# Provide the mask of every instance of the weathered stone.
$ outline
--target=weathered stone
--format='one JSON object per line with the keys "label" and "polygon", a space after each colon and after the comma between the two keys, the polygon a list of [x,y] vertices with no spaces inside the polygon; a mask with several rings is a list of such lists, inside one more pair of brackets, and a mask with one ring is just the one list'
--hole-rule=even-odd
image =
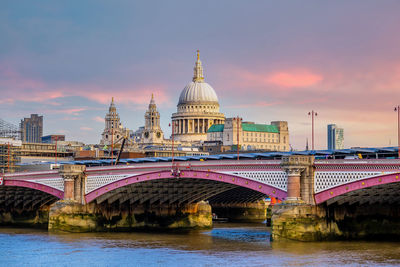
{"label": "weathered stone", "polygon": [[272,224],[272,231],[271,236],[273,240],[280,240],[285,239],[303,241],[315,241],[329,239],[333,236],[342,234],[334,222],[328,223],[325,218],[325,210],[321,207],[299,202],[284,202],[273,207]]}
{"label": "weathered stone", "polygon": [[211,207],[206,202],[202,202],[191,204],[180,206],[182,207],[165,205],[159,206],[156,205],[152,206],[139,205],[135,206],[121,206],[97,205],[93,203],[85,205],[82,205],[72,201],[60,201],[51,206],[50,210],[49,223],[49,231],[78,232],[109,231],[109,230],[118,231],[127,231],[144,228],[161,229],[180,229],[211,228],[212,224],[211,211]]}
{"label": "weathered stone", "polygon": [[49,207],[45,206],[39,209],[33,210],[13,209],[5,211],[0,211],[0,225],[9,226],[34,227],[35,228],[47,228],[48,223]]}
{"label": "weathered stone", "polygon": [[273,240],[280,240],[285,239],[301,241],[312,241],[342,239],[393,239],[400,238],[400,208],[396,206],[371,205],[365,206],[331,206],[327,207],[322,205],[316,206],[298,202],[290,202],[286,201],[273,207],[272,226],[272,231],[271,236]]}

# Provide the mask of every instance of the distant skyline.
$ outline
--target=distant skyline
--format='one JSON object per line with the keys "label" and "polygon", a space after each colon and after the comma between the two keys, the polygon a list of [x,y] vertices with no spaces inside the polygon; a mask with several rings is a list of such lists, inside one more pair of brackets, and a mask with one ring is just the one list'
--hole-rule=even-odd
{"label": "distant skyline", "polygon": [[289,122],[290,142],[294,149],[305,149],[306,138],[311,139],[311,120],[307,113],[315,109],[318,113],[315,124],[315,149],[326,149],[326,124],[339,124],[345,131],[345,147],[397,145],[397,115],[392,109],[400,103],[400,68],[399,1],[292,1],[288,2],[268,1],[191,1],[90,1],[4,1],[0,2],[0,118],[17,125],[21,119],[35,113],[43,116],[44,134],[65,134],[67,140],[79,140],[88,143],[99,143],[104,126],[104,117],[113,96],[124,127],[135,130],[144,124],[144,114],[153,93],[161,116],[161,125],[166,137],[170,135],[171,114],[175,112],[180,92],[192,78],[196,49],[200,50],[205,79],[215,90],[219,98],[220,110],[228,117],[240,115],[246,121],[266,123],[276,120],[285,120]]}

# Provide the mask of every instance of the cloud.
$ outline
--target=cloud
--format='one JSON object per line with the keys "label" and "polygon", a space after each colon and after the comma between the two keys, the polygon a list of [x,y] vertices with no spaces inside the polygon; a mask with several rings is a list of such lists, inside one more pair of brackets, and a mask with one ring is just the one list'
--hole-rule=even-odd
{"label": "cloud", "polygon": [[[269,74],[265,77],[265,80],[270,83],[282,87],[289,88],[308,87],[313,86],[317,84],[323,80],[323,77],[320,75],[312,72],[308,70],[295,70],[293,71],[284,71],[276,72]],[[256,78],[261,79],[261,76]]]}
{"label": "cloud", "polygon": [[103,104],[108,104],[111,102],[111,98],[114,97],[114,99],[117,103],[130,104],[148,104],[151,98],[151,94],[154,94],[157,103],[162,103],[169,102],[169,98],[165,91],[165,86],[159,86],[151,86],[139,87],[132,86],[132,88],[128,87],[124,87],[111,90],[106,89],[97,87],[90,87],[89,85],[87,90],[82,90],[82,92],[75,92],[75,94],[97,102]]}
{"label": "cloud", "polygon": [[79,130],[88,131],[93,131],[93,128],[83,126],[79,128],[81,129]]}
{"label": "cloud", "polygon": [[273,106],[281,104],[281,102],[275,102],[260,101],[258,102],[245,104],[229,105],[224,107],[229,108],[244,108],[261,107],[266,107]]}
{"label": "cloud", "polygon": [[92,119],[97,122],[104,123],[105,122],[104,118],[100,117],[101,116],[97,116]]}
{"label": "cloud", "polygon": [[[43,103],[55,106],[61,105],[53,100],[68,97],[81,97],[103,104],[109,104],[113,96],[117,103],[130,104],[147,104],[150,100],[151,94],[155,94],[156,102],[160,104],[169,103],[169,99],[165,85],[128,85],[124,84],[111,87],[106,85],[90,84],[86,83],[78,84],[65,84],[63,85],[47,83],[39,80],[26,77],[11,69],[0,65],[0,89],[2,96],[0,103],[5,104],[12,104],[17,101]],[[77,113],[71,110],[68,114]]]}
{"label": "cloud", "polygon": [[323,81],[324,79],[323,75],[315,72],[310,69],[302,67],[292,67],[287,69],[277,70],[264,70],[260,69],[250,70],[235,66],[223,66],[221,76],[225,83],[228,83],[230,88],[235,87],[246,88],[246,90],[257,91],[261,88],[262,89],[270,88],[278,86],[281,89],[289,90],[302,89],[307,89],[311,87],[314,87]]}
{"label": "cloud", "polygon": [[57,113],[68,114],[78,116],[80,112],[85,111],[88,109],[86,108],[73,108],[69,109],[62,109],[57,111]]}

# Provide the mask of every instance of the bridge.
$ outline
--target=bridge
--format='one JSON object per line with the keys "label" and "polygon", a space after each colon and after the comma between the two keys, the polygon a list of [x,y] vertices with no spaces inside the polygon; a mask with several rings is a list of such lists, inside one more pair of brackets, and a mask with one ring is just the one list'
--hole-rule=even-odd
{"label": "bridge", "polygon": [[[317,221],[328,216],[328,211],[335,211],[333,216],[351,217],[350,208],[354,214],[354,207],[363,207],[362,214],[366,214],[367,207],[394,207],[396,211],[392,209],[385,211],[385,216],[395,213],[396,219],[400,212],[396,208],[400,202],[400,159],[365,159],[315,160],[313,156],[286,156],[279,160],[262,160],[246,159],[238,160],[187,161],[172,165],[168,162],[152,162],[127,165],[88,167],[81,165],[65,165],[59,170],[5,174],[0,189],[0,213],[28,211],[33,212],[48,207],[53,210],[56,203],[63,203],[62,208],[69,202],[101,213],[111,220],[116,213],[120,218],[137,213],[131,210],[138,206],[144,215],[143,210],[151,210],[150,214],[169,215],[191,210],[189,213],[197,212],[199,202],[212,207],[230,207],[256,203],[268,196],[284,201],[275,207],[275,238],[282,236],[294,239],[299,239],[290,235],[291,229],[284,229],[286,224],[280,222],[279,218],[299,218],[302,209]],[[307,232],[296,228],[296,232],[303,232],[303,239],[307,239]],[[126,210],[124,214],[119,214],[119,210]],[[155,213],[154,209],[163,210]],[[379,208],[378,216],[383,209]],[[336,234],[342,231],[335,229]]]}

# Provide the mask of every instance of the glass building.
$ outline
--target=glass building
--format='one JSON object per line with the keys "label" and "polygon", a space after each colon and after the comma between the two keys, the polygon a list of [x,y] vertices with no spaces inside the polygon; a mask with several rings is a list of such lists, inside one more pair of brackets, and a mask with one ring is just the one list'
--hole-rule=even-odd
{"label": "glass building", "polygon": [[337,127],[337,125],[335,124],[329,124],[327,127],[327,145],[329,150],[342,149],[344,149],[344,129],[342,128]]}

